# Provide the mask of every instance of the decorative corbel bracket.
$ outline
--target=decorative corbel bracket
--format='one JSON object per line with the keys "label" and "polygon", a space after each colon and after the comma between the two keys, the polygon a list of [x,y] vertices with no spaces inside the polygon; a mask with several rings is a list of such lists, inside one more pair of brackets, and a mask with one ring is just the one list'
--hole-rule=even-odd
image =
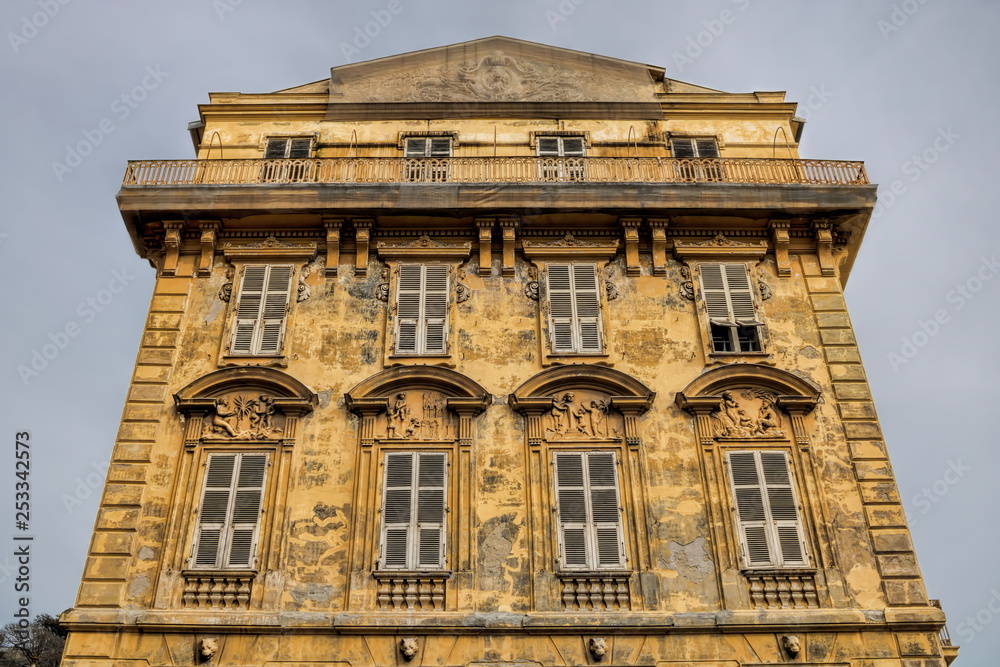
{"label": "decorative corbel bracket", "polygon": [[833,235],[832,231],[833,225],[829,220],[823,219],[813,221],[813,228],[817,245],[817,255],[822,276],[834,276],[836,272],[833,256]]}
{"label": "decorative corbel bracket", "polygon": [[552,398],[543,396],[539,397],[525,397],[519,398],[512,394],[509,397],[508,401],[512,409],[520,413],[527,419],[527,438],[529,446],[534,447],[540,446],[545,436],[544,425],[542,415],[552,407]]}
{"label": "decorative corbel bracket", "polygon": [[638,422],[639,417],[649,409],[655,394],[643,397],[635,397],[615,396],[611,397],[611,406],[623,414],[624,418],[625,436],[626,445],[634,449],[640,446],[641,440]]}
{"label": "decorative corbel bracket", "polygon": [[326,232],[326,262],[325,275],[331,277],[337,275],[340,257],[340,249],[341,231],[343,227],[344,220],[341,218],[324,218],[323,221]]}
{"label": "decorative corbel bracket", "polygon": [[356,231],[356,245],[355,268],[354,272],[356,276],[367,276],[369,254],[369,249],[371,237],[371,232],[374,222],[372,219],[354,219],[352,222]]}
{"label": "decorative corbel bracket", "polygon": [[163,224],[165,234],[163,243],[165,250],[165,255],[161,274],[165,276],[172,276],[176,275],[182,241],[182,232],[184,228],[184,221],[165,221]]}
{"label": "decorative corbel bracket", "polygon": [[776,406],[786,411],[789,415],[791,420],[792,430],[796,443],[804,449],[809,447],[810,443],[808,432],[806,428],[804,419],[805,415],[812,411],[816,405],[816,401],[810,398],[797,396],[779,396],[776,402]]}
{"label": "decorative corbel bracket", "polygon": [[699,443],[704,446],[712,446],[714,442],[714,430],[711,420],[711,414],[719,407],[719,396],[702,396],[688,397],[681,393],[677,395],[677,403],[679,407],[695,415],[696,423],[696,435]]}
{"label": "decorative corbel bracket", "polygon": [[502,249],[502,276],[507,277],[515,276],[515,235],[517,227],[519,223],[519,219],[515,217],[498,218],[501,227],[503,248]]}
{"label": "decorative corbel bracket", "polygon": [[643,219],[636,217],[622,217],[619,221],[623,231],[624,242],[625,246],[626,268],[626,275],[630,277],[640,276],[641,270],[639,256],[639,228]]}
{"label": "decorative corbel bracket", "polygon": [[217,233],[221,225],[216,221],[208,221],[200,223],[201,234],[200,241],[201,251],[197,273],[200,276],[210,276],[213,265],[216,247]]}
{"label": "decorative corbel bracket", "polygon": [[790,232],[791,222],[787,220],[771,220],[770,225],[777,269],[777,275],[780,277],[788,277],[792,273],[789,256]]}
{"label": "decorative corbel bracket", "polygon": [[649,223],[652,239],[652,271],[654,276],[663,276],[667,275],[667,257],[666,253],[667,245],[666,231],[669,224],[669,219],[649,219]]}
{"label": "decorative corbel bracket", "polygon": [[492,270],[492,237],[495,218],[475,218],[475,224],[478,230],[479,256],[479,264],[478,275],[485,277],[491,276]]}

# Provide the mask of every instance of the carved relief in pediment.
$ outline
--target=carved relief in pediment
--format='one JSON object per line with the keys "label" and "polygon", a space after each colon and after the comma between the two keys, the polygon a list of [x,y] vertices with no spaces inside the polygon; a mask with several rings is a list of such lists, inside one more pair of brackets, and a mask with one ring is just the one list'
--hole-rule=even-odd
{"label": "carved relief in pediment", "polygon": [[718,407],[711,415],[716,437],[731,438],[787,438],[780,412],[776,405],[777,397],[772,393],[758,389],[749,388],[741,390],[727,390],[722,392]]}
{"label": "carved relief in pediment", "polygon": [[624,431],[624,419],[620,412],[612,408],[610,395],[588,390],[559,392],[551,397],[551,405],[543,414],[545,439],[551,441],[602,438],[622,439]]}
{"label": "carved relief in pediment", "polygon": [[454,420],[446,405],[445,395],[439,392],[411,390],[395,394],[390,398],[387,411],[381,418],[383,433],[380,439],[427,440],[448,440],[456,438]]}
{"label": "carved relief in pediment", "polygon": [[214,410],[204,422],[203,438],[262,439],[276,439],[283,436],[285,416],[275,411],[274,397],[267,393],[233,392],[214,398]]}

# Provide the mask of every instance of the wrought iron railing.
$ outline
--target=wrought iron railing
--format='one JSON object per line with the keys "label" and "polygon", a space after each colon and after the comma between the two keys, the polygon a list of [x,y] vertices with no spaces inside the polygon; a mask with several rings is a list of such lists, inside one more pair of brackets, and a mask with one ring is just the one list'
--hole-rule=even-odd
{"label": "wrought iron railing", "polygon": [[[952,641],[946,624],[940,630],[939,636],[942,646],[952,646]],[[929,600],[930,605],[939,609],[942,609],[940,600],[934,599]]]}
{"label": "wrought iron railing", "polygon": [[850,161],[743,158],[620,158],[600,157],[568,158],[511,157],[398,158],[361,157],[350,158],[129,161],[123,186],[158,186],[332,183],[358,184],[373,183],[690,183],[865,185],[869,182],[863,163]]}

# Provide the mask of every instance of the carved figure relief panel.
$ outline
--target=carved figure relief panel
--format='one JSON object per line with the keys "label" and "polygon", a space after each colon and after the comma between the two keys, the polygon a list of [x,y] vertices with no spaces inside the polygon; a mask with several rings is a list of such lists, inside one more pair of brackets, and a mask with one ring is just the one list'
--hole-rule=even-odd
{"label": "carved figure relief panel", "polygon": [[542,415],[543,438],[548,441],[572,441],[592,439],[609,439],[620,440],[624,438],[624,418],[620,411],[613,407],[611,395],[591,390],[581,389],[560,392],[552,395],[550,406]]}
{"label": "carved figure relief panel", "polygon": [[446,396],[441,392],[430,390],[409,390],[392,395],[389,401],[388,409],[380,418],[380,432],[376,432],[379,439],[422,440],[434,441],[451,440],[457,438],[453,414],[446,406]]}
{"label": "carved figure relief panel", "polygon": [[275,410],[275,397],[267,393],[259,393],[251,390],[228,392],[213,399],[213,408],[208,418],[204,421],[202,435],[203,439],[278,439],[283,436],[285,424],[285,415]]}
{"label": "carved figure relief panel", "polygon": [[787,435],[785,420],[777,406],[777,396],[773,393],[757,388],[746,388],[737,390],[726,390],[721,393],[718,407],[711,415],[715,438],[753,439],[764,438],[786,439]]}

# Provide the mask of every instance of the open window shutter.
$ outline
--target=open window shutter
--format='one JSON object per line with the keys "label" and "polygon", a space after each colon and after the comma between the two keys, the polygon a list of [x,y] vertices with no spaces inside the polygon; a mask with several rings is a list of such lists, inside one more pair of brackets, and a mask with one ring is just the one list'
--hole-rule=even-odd
{"label": "open window shutter", "polygon": [[624,548],[621,521],[621,511],[618,486],[616,458],[613,452],[591,452],[586,455],[594,541],[596,545],[597,567],[602,568],[618,568],[624,566]]}
{"label": "open window shutter", "polygon": [[237,305],[237,310],[231,346],[231,352],[235,354],[250,354],[254,352],[254,344],[264,298],[264,289],[268,266],[264,265],[249,265],[244,268]]}
{"label": "open window shutter", "polygon": [[574,351],[573,322],[573,298],[571,280],[571,266],[567,264],[549,264],[547,271],[547,293],[550,313],[552,344],[553,351],[563,351],[570,352]]}
{"label": "open window shutter", "polygon": [[732,317],[738,323],[742,325],[752,325],[757,324],[753,295],[746,266],[742,264],[725,264],[723,266]]}
{"label": "open window shutter", "polygon": [[230,509],[233,479],[236,466],[237,454],[209,454],[199,514],[194,563],[195,567],[218,567]]}
{"label": "open window shutter", "polygon": [[806,554],[800,517],[791,478],[787,455],[782,452],[760,452],[762,470],[767,492],[767,501],[777,540],[782,565],[806,565]]}
{"label": "open window shutter", "polygon": [[391,569],[404,569],[408,567],[408,560],[411,526],[412,522],[414,453],[387,453],[385,460],[385,472],[383,498],[382,568]]}
{"label": "open window shutter", "polygon": [[745,562],[749,566],[766,566],[775,564],[768,538],[767,515],[765,504],[763,483],[759,474],[755,452],[729,452],[730,475],[732,481],[740,534]]}
{"label": "open window shutter", "polygon": [[417,542],[416,566],[421,569],[428,568],[442,568],[444,564],[444,549],[446,498],[446,456],[442,453],[423,453],[418,455],[416,520]]}
{"label": "open window shutter", "polygon": [[422,265],[403,264],[399,266],[397,288],[397,326],[396,349],[397,353],[418,353],[418,335],[421,312],[422,290]]}
{"label": "open window shutter", "polygon": [[555,469],[555,481],[561,555],[561,565],[565,568],[586,568],[588,564],[588,526],[586,490],[584,478],[584,453],[556,453],[554,457]]}
{"label": "open window shutter", "polygon": [[276,354],[280,352],[285,327],[292,273],[292,266],[269,266],[261,323],[261,332],[260,341],[256,354]]}
{"label": "open window shutter", "polygon": [[731,315],[722,264],[701,264],[700,270],[702,285],[702,293],[705,303],[708,316],[710,321],[717,324],[724,324],[731,323]]}
{"label": "open window shutter", "polygon": [[443,265],[426,265],[422,267],[424,273],[423,294],[423,353],[447,353],[447,316],[449,293],[448,266]]}
{"label": "open window shutter", "polygon": [[591,264],[572,264],[575,313],[579,329],[579,351],[601,353],[600,300],[595,266]]}
{"label": "open window shutter", "polygon": [[229,541],[229,550],[226,567],[252,567],[258,537],[268,457],[266,454],[240,454],[234,501],[231,516],[231,537]]}
{"label": "open window shutter", "polygon": [[267,159],[284,158],[286,155],[289,139],[285,138],[272,138],[267,140],[264,157]]}

